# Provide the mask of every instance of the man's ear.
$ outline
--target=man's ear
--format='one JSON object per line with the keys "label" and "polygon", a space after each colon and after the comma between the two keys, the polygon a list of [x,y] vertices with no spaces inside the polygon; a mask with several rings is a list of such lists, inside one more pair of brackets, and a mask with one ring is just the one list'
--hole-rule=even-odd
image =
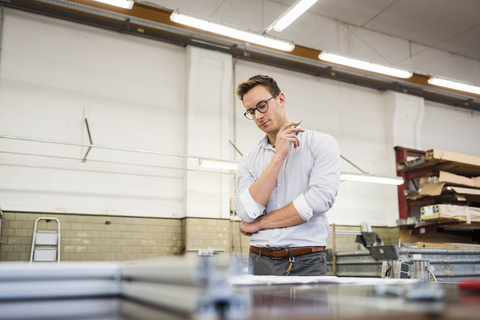
{"label": "man's ear", "polygon": [[286,102],[285,96],[283,92],[281,92],[278,96],[280,102],[283,107],[285,106],[285,102]]}

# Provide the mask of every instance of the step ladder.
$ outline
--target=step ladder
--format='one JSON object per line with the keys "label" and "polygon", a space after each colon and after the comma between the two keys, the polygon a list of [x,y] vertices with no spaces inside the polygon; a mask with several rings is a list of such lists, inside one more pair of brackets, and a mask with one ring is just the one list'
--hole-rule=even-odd
{"label": "step ladder", "polygon": [[[30,265],[33,262],[55,262],[60,263],[60,222],[58,219],[49,217],[39,217],[35,222],[32,244],[30,259]],[[57,230],[37,230],[38,224],[40,220],[44,220],[48,223],[52,221],[56,221],[57,225]]]}

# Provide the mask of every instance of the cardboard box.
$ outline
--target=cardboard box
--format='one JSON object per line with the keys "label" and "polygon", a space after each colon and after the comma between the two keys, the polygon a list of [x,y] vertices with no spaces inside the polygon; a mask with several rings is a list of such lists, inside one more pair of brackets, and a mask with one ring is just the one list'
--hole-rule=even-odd
{"label": "cardboard box", "polygon": [[446,204],[437,204],[435,205],[425,206],[421,208],[421,220],[445,220],[466,221],[467,223],[474,222],[480,222],[480,208],[467,206],[462,206]]}
{"label": "cardboard box", "polygon": [[[421,189],[419,193],[419,197],[428,196],[439,196],[446,192],[454,191],[457,200],[462,201],[466,201],[465,196],[480,196],[480,188],[476,187],[478,182],[480,181],[480,177],[470,178],[462,176],[449,173],[441,170],[438,179],[438,183],[431,183],[427,184],[425,179],[423,176],[419,181]],[[468,186],[474,188],[467,188],[461,186]]]}
{"label": "cardboard box", "polygon": [[424,184],[421,191],[418,193],[422,196],[438,196],[442,194],[443,188],[445,185],[445,183],[434,183],[430,184]]}

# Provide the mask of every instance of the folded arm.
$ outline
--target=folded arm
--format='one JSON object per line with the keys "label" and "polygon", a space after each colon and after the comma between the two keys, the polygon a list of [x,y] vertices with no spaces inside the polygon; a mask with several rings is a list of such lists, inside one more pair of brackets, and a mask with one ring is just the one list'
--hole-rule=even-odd
{"label": "folded arm", "polygon": [[301,224],[306,222],[299,214],[295,208],[292,201],[286,206],[282,209],[271,212],[267,215],[261,216],[256,219],[252,222],[242,221],[240,228],[243,234],[249,236],[263,229],[270,229],[287,227]]}
{"label": "folded arm", "polygon": [[338,190],[340,175],[340,160],[338,146],[335,140],[331,138],[324,138],[320,141],[313,141],[316,146],[321,146],[312,150],[314,157],[314,164],[309,178],[308,187],[291,202],[284,207],[266,214],[265,208],[275,186],[276,180],[284,161],[279,164],[275,163],[275,157],[269,164],[256,182],[248,168],[248,163],[239,166],[239,196],[236,203],[238,216],[242,219],[241,229],[244,234],[250,235],[260,230],[294,226],[307,222],[313,217],[325,213],[333,206]]}

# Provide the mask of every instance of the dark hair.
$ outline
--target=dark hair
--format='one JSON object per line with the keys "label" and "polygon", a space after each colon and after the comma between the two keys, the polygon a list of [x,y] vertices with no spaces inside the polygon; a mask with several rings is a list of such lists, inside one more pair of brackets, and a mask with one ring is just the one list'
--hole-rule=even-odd
{"label": "dark hair", "polygon": [[251,77],[246,81],[242,82],[237,86],[236,93],[240,100],[244,101],[243,100],[244,95],[253,88],[257,86],[257,85],[261,85],[265,87],[270,93],[273,96],[280,93],[281,91],[277,84],[277,82],[272,78],[266,75],[256,75]]}

